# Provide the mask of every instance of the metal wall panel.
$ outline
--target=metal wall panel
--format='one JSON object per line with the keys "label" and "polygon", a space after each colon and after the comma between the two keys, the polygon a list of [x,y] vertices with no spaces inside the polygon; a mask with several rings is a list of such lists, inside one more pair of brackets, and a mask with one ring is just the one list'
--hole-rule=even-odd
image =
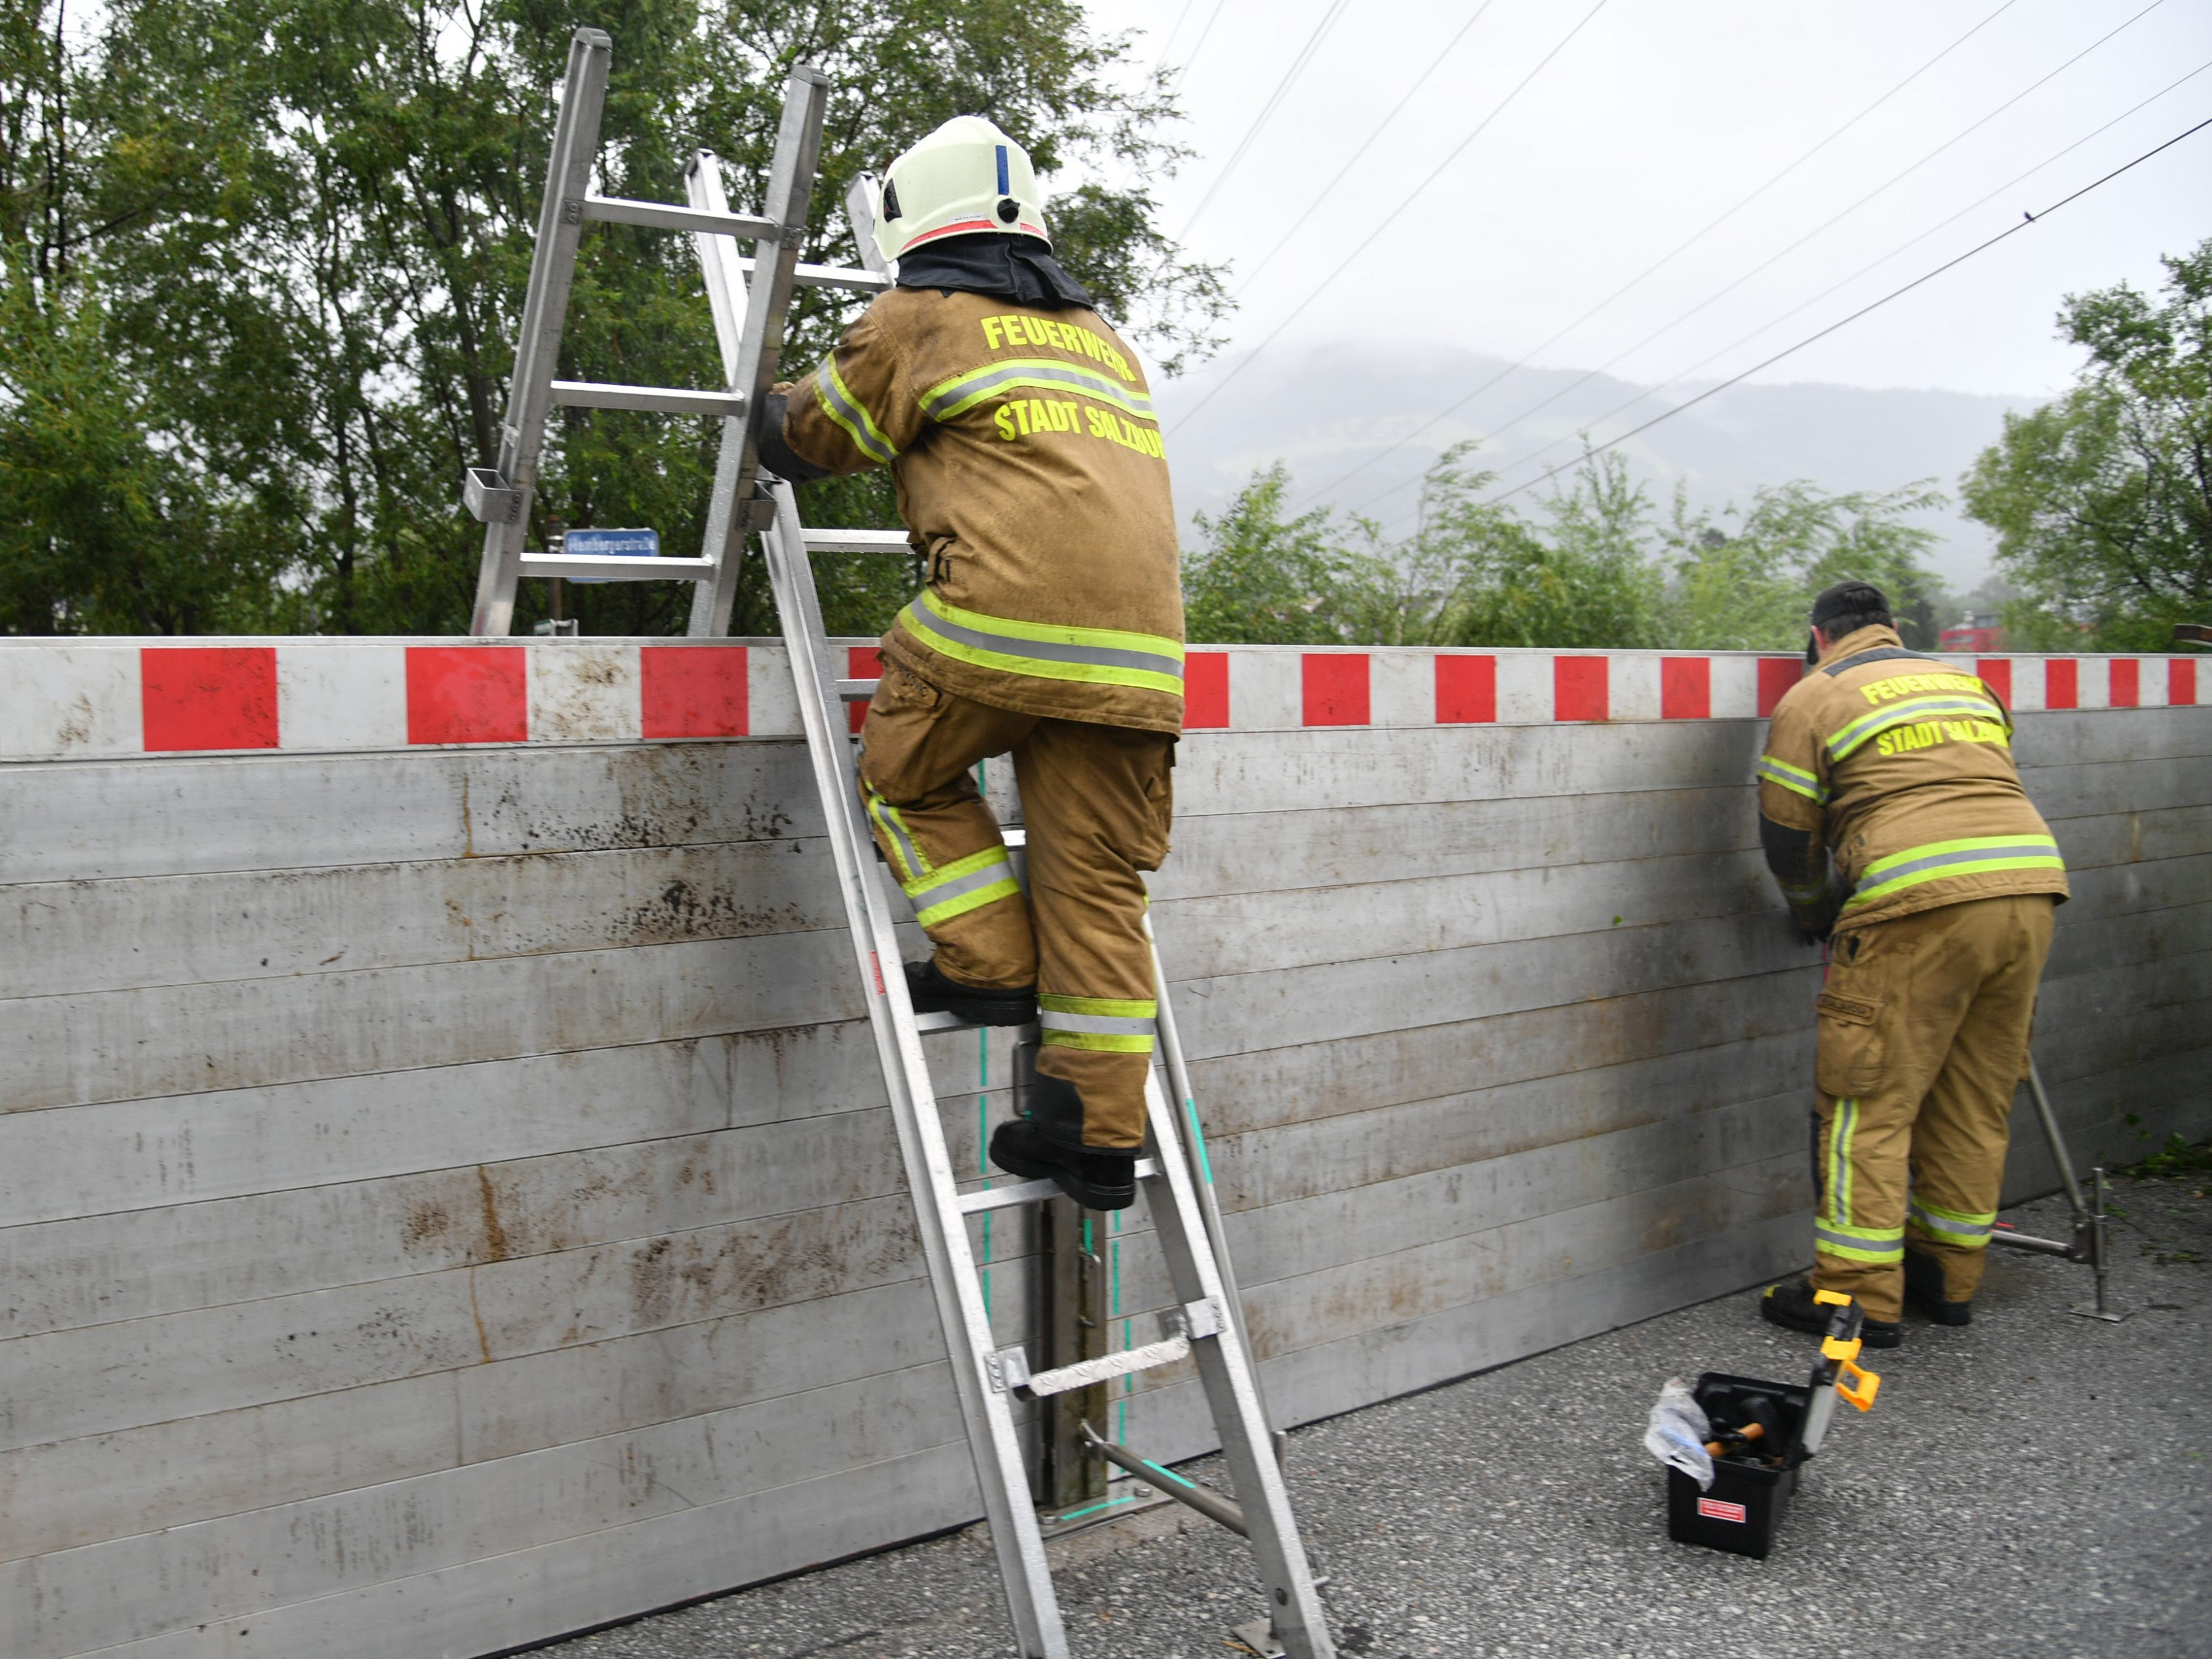
{"label": "metal wall panel", "polygon": [[[0,796],[0,1649],[15,1659],[374,1659],[488,1653],[954,1523],[977,1512],[893,1146],[795,744],[751,740],[24,762]],[[1443,726],[1418,723],[1422,665],[1374,656],[1383,726],[1297,728],[1291,655],[1244,668],[1243,726],[1182,744],[1176,853],[1156,884],[1161,931],[1273,1401],[1294,1421],[1351,1408],[1784,1272],[1807,1255],[1805,1126],[1818,957],[1788,930],[1760,868],[1747,779],[1760,728],[1747,720]],[[2038,1052],[2083,1162],[2212,1125],[2212,713],[2157,708],[2025,715],[2017,751],[2074,871],[2039,1017]],[[980,1175],[987,1127],[1009,1109],[1007,1039],[930,1038],[956,1165]],[[1161,1456],[1205,1448],[1194,1388],[1172,1367],[1116,1391],[1117,1428]],[[1035,1285],[1030,1218],[997,1214],[987,1243],[994,1323],[1020,1337]],[[1140,1207],[1115,1230],[1117,1344],[1167,1297]],[[2013,1161],[2014,1195],[2051,1180],[2032,1139]]]}

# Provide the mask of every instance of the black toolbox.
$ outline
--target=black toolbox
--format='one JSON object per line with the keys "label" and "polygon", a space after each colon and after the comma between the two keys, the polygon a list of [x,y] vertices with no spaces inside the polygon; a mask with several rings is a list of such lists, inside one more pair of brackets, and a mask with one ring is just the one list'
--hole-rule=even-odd
{"label": "black toolbox", "polygon": [[1810,1399],[1809,1385],[1781,1383],[1711,1372],[1701,1375],[1693,1392],[1698,1403],[1712,1417],[1727,1400],[1755,1394],[1771,1400],[1776,1413],[1780,1467],[1772,1467],[1768,1458],[1731,1454],[1713,1459],[1715,1479],[1711,1490],[1702,1492],[1695,1480],[1675,1468],[1668,1469],[1668,1533],[1670,1539],[1764,1559],[1771,1552],[1778,1528],[1797,1487],[1804,1458],[1803,1431]]}

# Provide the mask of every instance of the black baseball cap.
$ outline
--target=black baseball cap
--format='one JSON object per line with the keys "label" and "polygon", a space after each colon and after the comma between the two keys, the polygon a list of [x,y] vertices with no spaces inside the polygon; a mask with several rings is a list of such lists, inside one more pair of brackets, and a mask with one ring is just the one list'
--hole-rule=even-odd
{"label": "black baseball cap", "polygon": [[[1869,613],[1890,615],[1888,602],[1879,588],[1863,581],[1848,580],[1833,585],[1819,593],[1814,603],[1810,618],[1813,628],[1819,630],[1838,617]],[[1818,635],[1808,636],[1806,660],[1808,665],[1818,663],[1820,653]]]}
{"label": "black baseball cap", "polygon": [[1830,586],[1816,597],[1810,614],[1812,625],[1823,628],[1827,623],[1841,616],[1873,612],[1888,616],[1890,609],[1887,600],[1879,589],[1863,581],[1848,580]]}

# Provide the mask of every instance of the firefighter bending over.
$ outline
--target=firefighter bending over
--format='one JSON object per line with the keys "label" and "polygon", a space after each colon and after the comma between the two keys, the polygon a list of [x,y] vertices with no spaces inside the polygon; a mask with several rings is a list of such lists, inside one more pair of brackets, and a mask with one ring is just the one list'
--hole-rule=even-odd
{"label": "firefighter bending over", "polygon": [[[1168,852],[1173,748],[1182,721],[1183,647],[1177,536],[1152,400],[1139,362],[1054,259],[1029,156],[988,120],[961,116],[893,161],[883,188],[876,239],[898,275],[811,376],[769,401],[760,453],[768,468],[793,483],[887,465],[927,582],[883,638],[883,674],[863,725],[860,781],[874,833],[935,947],[931,959],[905,968],[915,1007],[995,1024],[1041,1023],[1041,1046],[1029,1117],[1000,1126],[989,1144],[994,1162],[1021,1176],[1050,1177],[1081,1204],[1106,1210],[1132,1203],[1157,1012],[1142,876]],[[1011,751],[1026,819],[1029,894],[1018,887],[998,823],[973,779],[978,761]]]}
{"label": "firefighter bending over", "polygon": [[1758,769],[1763,848],[1801,929],[1832,941],[1825,987],[1818,1000],[1817,1079],[1820,1151],[1813,1273],[1770,1287],[1759,1305],[1771,1322],[1816,1334],[1827,1323],[1812,1291],[1843,1291],[1861,1300],[1869,1347],[1896,1346],[1906,1295],[1942,1325],[1967,1324],[1998,1202],[2014,1091],[2027,1069],[2030,1024],[2057,905],[2069,895],[2063,862],[2049,830],[2022,790],[2009,748],[2013,726],[2004,704],[1983,680],[1904,649],[1880,590],[1847,581],[1818,596],[1807,660],[1818,665],[1778,704]]}

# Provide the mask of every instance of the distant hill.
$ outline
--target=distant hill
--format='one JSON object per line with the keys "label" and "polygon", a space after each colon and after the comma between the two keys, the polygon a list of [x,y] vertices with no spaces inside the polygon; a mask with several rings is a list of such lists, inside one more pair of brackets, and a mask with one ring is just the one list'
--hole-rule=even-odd
{"label": "distant hill", "polygon": [[[1973,586],[1990,568],[1988,532],[1956,514],[1957,477],[1999,435],[2004,412],[2029,409],[2038,400],[1936,391],[1796,384],[1737,386],[1633,440],[1624,450],[1664,513],[1680,479],[1694,505],[1717,508],[1747,499],[1756,485],[1806,478],[1830,489],[1893,489],[1931,476],[1955,504],[1927,521],[1944,538],[1930,560],[1955,592]],[[1280,458],[1291,468],[1294,501],[1365,459],[1505,367],[1502,360],[1449,349],[1340,345],[1271,350],[1237,376],[1185,428],[1180,419],[1242,359],[1234,353],[1158,390],[1180,511],[1218,510],[1256,468]],[[1324,500],[1358,507],[1389,486],[1415,478],[1447,442],[1484,434],[1577,380],[1576,371],[1522,369],[1482,393],[1444,422],[1347,481]],[[1577,429],[1593,426],[1601,437],[1630,423],[1629,414],[1597,424],[1645,387],[1599,375],[1483,447],[1484,463],[1505,473],[1503,488],[1533,475],[1534,467],[1508,471],[1512,462],[1556,438],[1565,438],[1544,460],[1572,463]],[[1413,492],[1404,489],[1365,509],[1387,522],[1406,520]],[[1693,393],[1674,391],[1636,407],[1641,420]]]}

